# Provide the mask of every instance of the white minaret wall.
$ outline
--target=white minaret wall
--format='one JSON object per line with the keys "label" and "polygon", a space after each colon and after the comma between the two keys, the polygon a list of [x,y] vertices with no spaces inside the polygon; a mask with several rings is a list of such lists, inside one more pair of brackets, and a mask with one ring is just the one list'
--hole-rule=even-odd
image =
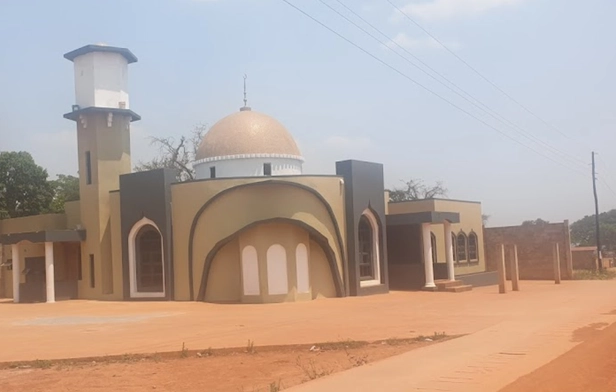
{"label": "white minaret wall", "polygon": [[[128,82],[128,60],[122,55],[117,53],[107,52],[92,52],[74,58],[75,82],[76,104],[82,108],[93,107],[120,108],[129,109]],[[120,106],[123,101],[124,107]]]}

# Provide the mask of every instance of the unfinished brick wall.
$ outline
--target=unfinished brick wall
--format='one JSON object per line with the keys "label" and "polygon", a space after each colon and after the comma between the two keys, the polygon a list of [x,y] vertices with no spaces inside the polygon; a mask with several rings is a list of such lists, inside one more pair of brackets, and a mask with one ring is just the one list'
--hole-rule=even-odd
{"label": "unfinished brick wall", "polygon": [[[489,228],[484,228],[484,239],[487,267],[487,271],[497,271],[497,262],[501,256],[501,244],[509,245],[516,244],[518,249],[519,275],[520,279],[535,280],[549,280],[554,279],[553,257],[553,244],[558,242],[560,251],[561,279],[571,279],[571,251],[569,225],[568,220],[561,223],[553,223],[541,225],[531,225]],[[509,267],[506,272],[509,278]]]}

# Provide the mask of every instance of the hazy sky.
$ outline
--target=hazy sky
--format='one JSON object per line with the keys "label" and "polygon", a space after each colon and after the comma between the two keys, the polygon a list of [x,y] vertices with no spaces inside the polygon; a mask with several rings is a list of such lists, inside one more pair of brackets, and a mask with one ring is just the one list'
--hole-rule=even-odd
{"label": "hazy sky", "polygon": [[[451,198],[481,201],[492,226],[517,224],[526,219],[575,220],[593,211],[590,165],[591,148],[599,152],[600,202],[602,211],[616,207],[616,189],[616,23],[616,1],[603,0],[392,0],[463,59],[556,129],[548,127],[481,79],[400,14],[385,0],[340,0],[398,43],[518,128],[508,127],[444,88],[380,43],[373,40],[317,0],[288,0],[386,63],[503,132],[562,163],[557,164],[516,143],[437,98],[279,0],[159,0],[53,1],[1,0],[0,9],[0,150],[27,150],[52,174],[77,174],[75,123],[62,118],[74,102],[73,65],[61,55],[86,44],[102,42],[131,49],[140,61],[130,66],[131,108],[143,117],[132,129],[133,163],[154,155],[148,136],[186,135],[197,122],[211,124],[242,106],[242,74],[249,74],[249,105],[280,120],[295,136],[306,159],[305,173],[334,173],[334,161],[352,158],[384,163],[387,187],[398,185],[402,179],[419,178],[427,182],[444,181]],[[352,18],[337,0],[322,0]],[[543,144],[535,144],[519,135],[519,128]],[[571,156],[573,160],[550,152],[546,144]]]}

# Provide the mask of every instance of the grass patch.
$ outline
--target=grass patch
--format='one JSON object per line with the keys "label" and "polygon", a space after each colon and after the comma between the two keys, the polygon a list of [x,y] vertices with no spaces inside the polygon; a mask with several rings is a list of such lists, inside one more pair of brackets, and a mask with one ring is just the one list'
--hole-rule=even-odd
{"label": "grass patch", "polygon": [[616,271],[612,270],[573,270],[573,280],[611,280],[616,278]]}
{"label": "grass patch", "polygon": [[315,345],[321,350],[340,350],[355,349],[367,346],[370,342],[363,341],[359,341],[349,339],[343,340],[336,342],[328,342]]}
{"label": "grass patch", "polygon": [[309,359],[307,362],[303,362],[299,356],[296,361],[296,365],[303,371],[308,380],[314,380],[328,375],[332,373],[334,369],[327,369],[319,366],[315,363],[313,359]]}
{"label": "grass patch", "polygon": [[256,352],[255,346],[255,342],[249,339],[247,343],[246,352],[250,354],[255,354]]}

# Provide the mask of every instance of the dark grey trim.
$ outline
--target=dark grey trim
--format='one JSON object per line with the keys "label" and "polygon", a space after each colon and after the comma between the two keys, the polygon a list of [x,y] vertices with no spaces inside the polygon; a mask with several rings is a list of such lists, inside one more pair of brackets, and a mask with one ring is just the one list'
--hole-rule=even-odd
{"label": "dark grey trim", "polygon": [[387,226],[392,226],[416,224],[429,223],[441,223],[448,221],[451,223],[460,223],[460,217],[459,213],[449,212],[443,212],[427,211],[425,212],[410,213],[387,215],[386,220]]}
{"label": "dark grey trim", "polygon": [[116,53],[120,54],[125,57],[129,64],[133,63],[138,61],[137,57],[127,48],[123,48],[111,46],[90,44],[74,50],[63,55],[67,60],[74,61],[75,58],[89,53],[96,52],[107,52]]}
{"label": "dark grey trim", "polygon": [[346,264],[345,251],[339,225],[332,208],[324,197],[318,192],[312,188],[302,184],[274,179],[259,181],[251,183],[243,184],[228,188],[218,193],[204,203],[204,204],[198,211],[193,219],[191,226],[189,237],[188,252],[188,266],[189,280],[190,300],[194,301],[194,287],[193,264],[193,246],[196,227],[201,216],[210,204],[227,193],[243,188],[266,185],[281,185],[299,188],[308,192],[317,197],[325,207],[336,231],[336,236],[341,256],[341,261],[343,266]]}
{"label": "dark grey trim", "polygon": [[131,117],[131,122],[141,120],[141,116],[131,110],[127,109],[114,108],[96,107],[89,107],[85,108],[81,108],[65,114],[64,113],[63,117],[70,120],[77,121],[80,115],[84,114],[84,115],[92,113],[111,113],[121,115],[127,115]]}
{"label": "dark grey trim", "polygon": [[0,244],[9,245],[16,244],[22,241],[28,241],[33,243],[56,242],[81,242],[86,240],[86,230],[47,230],[45,231],[34,232],[14,233],[0,235]]}
{"label": "dark grey trim", "polygon": [[389,201],[389,203],[394,204],[403,203],[420,202],[429,200],[442,201],[460,202],[464,203],[481,204],[481,202],[477,201],[462,200],[458,199],[437,198],[431,198],[427,199],[408,200],[400,201]]}
{"label": "dark grey trim", "polygon": [[233,234],[219,241],[209,252],[205,260],[201,283],[197,299],[199,301],[204,301],[207,287],[207,282],[212,261],[215,257],[218,251],[228,243],[243,232],[256,226],[263,224],[275,222],[289,223],[300,227],[308,232],[311,238],[321,246],[325,253],[329,264],[336,291],[337,297],[344,297],[344,291],[336,260],[335,254],[326,237],[324,236],[311,226],[304,222],[288,218],[272,218],[251,223],[247,225]]}
{"label": "dark grey trim", "polygon": [[245,179],[272,179],[270,178],[278,179],[295,178],[299,177],[304,178],[334,178],[343,179],[343,177],[339,175],[312,175],[314,174],[306,175],[300,175],[295,174],[291,175],[285,175],[263,176],[258,177],[252,176],[230,177],[204,178],[174,183],[170,185],[178,185],[190,183],[210,181],[240,180]]}

